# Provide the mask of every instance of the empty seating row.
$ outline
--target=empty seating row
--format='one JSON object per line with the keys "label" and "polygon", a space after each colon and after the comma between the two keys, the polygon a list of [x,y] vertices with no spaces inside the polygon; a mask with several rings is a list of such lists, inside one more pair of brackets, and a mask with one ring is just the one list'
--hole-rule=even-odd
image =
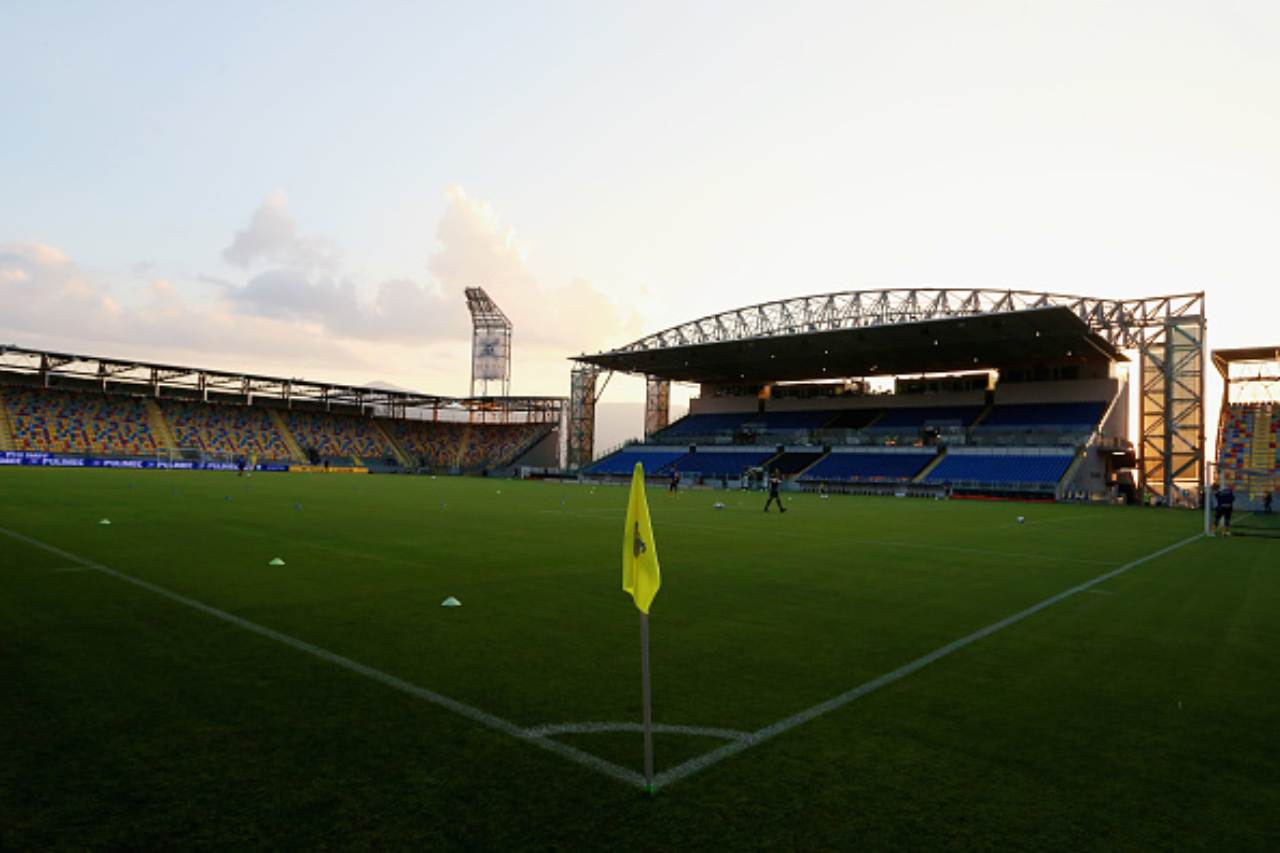
{"label": "empty seating row", "polygon": [[502,424],[477,424],[449,421],[394,420],[384,422],[387,432],[413,463],[435,468],[464,470],[501,467],[511,463],[550,431],[551,425],[534,423]]}
{"label": "empty seating row", "polygon": [[1021,429],[1041,427],[1089,430],[1097,426],[1106,408],[1106,403],[1098,401],[1084,402],[1022,404],[1003,404],[994,406],[988,415],[976,429],[982,430],[1014,428]]}
{"label": "empty seating row", "polygon": [[769,469],[777,472],[784,477],[794,475],[803,471],[822,457],[822,451],[792,451],[786,452],[769,462]]}
{"label": "empty seating row", "polygon": [[800,476],[800,481],[823,482],[858,482],[909,481],[937,456],[933,451],[915,452],[834,452],[830,454]]}
{"label": "empty seating row", "polygon": [[683,473],[711,477],[741,477],[748,469],[763,465],[767,460],[776,455],[775,451],[769,450],[763,451],[745,450],[729,452],[710,452],[690,453],[674,463],[674,469]]}
{"label": "empty seating row", "polygon": [[151,426],[146,402],[140,398],[83,393],[28,389],[2,389],[0,393],[0,404],[7,407],[11,419],[15,448],[21,451],[56,453],[85,453],[136,456],[153,455],[158,447]]}
{"label": "empty seating row", "polygon": [[262,461],[290,461],[292,456],[284,436],[269,411],[257,407],[162,400],[159,406],[170,426],[178,449],[194,449],[202,453],[254,457]]}
{"label": "empty seating row", "polygon": [[283,414],[286,425],[304,452],[328,459],[379,459],[394,455],[392,448],[371,418],[349,415],[291,410]]}
{"label": "empty seating row", "polygon": [[584,469],[584,473],[599,475],[630,475],[636,463],[641,463],[647,475],[665,472],[671,464],[688,455],[687,449],[661,448],[625,448],[601,459]]}
{"label": "empty seating row", "polygon": [[[674,423],[663,432],[663,437],[706,436],[735,432],[791,432],[821,430],[864,430],[874,433],[892,433],[915,432],[930,428],[972,428],[986,409],[982,404],[957,406],[927,406],[860,409],[721,413],[690,415]],[[983,431],[1042,428],[1047,429],[1087,430],[1096,427],[1106,409],[1106,403],[1101,401],[1054,403],[996,404],[976,428]]]}
{"label": "empty seating row", "polygon": [[1066,472],[1075,456],[1071,453],[1002,455],[950,453],[930,472],[923,481],[934,483],[973,483],[991,487],[1047,486],[1056,485]]}
{"label": "empty seating row", "polygon": [[886,410],[883,416],[868,428],[873,431],[884,431],[906,429],[920,430],[929,427],[937,428],[946,427],[969,427],[983,411],[984,406],[938,406],[907,408],[893,408]]}
{"label": "empty seating row", "polygon": [[737,412],[733,413],[718,413],[689,415],[676,421],[661,432],[662,438],[685,435],[708,435],[733,431],[754,414],[750,412]]}

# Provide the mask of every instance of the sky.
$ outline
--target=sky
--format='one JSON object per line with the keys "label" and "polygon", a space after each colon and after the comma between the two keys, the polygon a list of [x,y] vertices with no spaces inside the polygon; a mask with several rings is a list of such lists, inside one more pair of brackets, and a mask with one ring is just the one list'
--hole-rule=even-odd
{"label": "sky", "polygon": [[[1211,347],[1280,343],[1280,4],[1269,2],[550,3],[0,3],[7,38],[0,54],[0,342],[352,383],[380,382],[445,395],[469,391],[469,324],[462,288],[482,285],[514,321],[513,393],[568,395],[569,355],[608,348],[699,316],[761,301],[837,290],[891,287],[1005,287],[1115,297],[1206,291]],[[615,378],[604,400],[631,404],[644,398],[642,381]]]}

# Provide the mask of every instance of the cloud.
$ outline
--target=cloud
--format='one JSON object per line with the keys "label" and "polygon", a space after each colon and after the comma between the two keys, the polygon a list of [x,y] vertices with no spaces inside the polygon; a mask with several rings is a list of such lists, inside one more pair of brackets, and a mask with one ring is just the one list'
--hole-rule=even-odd
{"label": "cloud", "polygon": [[[226,299],[239,315],[317,324],[329,335],[356,340],[421,344],[430,340],[462,343],[468,340],[470,326],[465,304],[464,288],[482,285],[516,325],[516,347],[542,350],[558,359],[624,336],[639,336],[634,320],[628,321],[614,303],[589,282],[580,278],[558,288],[544,288],[527,263],[528,247],[520,243],[491,207],[455,187],[448,191],[448,203],[436,229],[437,247],[427,262],[433,280],[422,284],[407,278],[388,279],[369,289],[339,274],[335,266],[317,264],[308,248],[330,242],[300,235],[283,196],[270,196],[254,213],[248,227],[240,231],[223,256],[245,266],[274,258],[277,262],[240,285],[225,285]],[[336,260],[336,251],[324,257]]]}
{"label": "cloud", "polygon": [[230,264],[245,270],[261,264],[281,265],[304,270],[334,270],[340,263],[338,251],[332,242],[319,238],[304,238],[299,235],[297,225],[289,210],[285,196],[281,193],[275,193],[267,198],[252,215],[249,225],[244,229],[237,231],[231,244],[222,251],[222,258]]}
{"label": "cloud", "polygon": [[298,270],[281,268],[260,273],[243,286],[230,288],[226,291],[229,302],[238,314],[294,322],[317,323],[329,334],[337,337],[371,341],[394,341],[404,343],[423,343],[431,337],[461,341],[467,337],[469,327],[465,306],[461,300],[448,302],[432,289],[406,279],[390,279],[378,285],[371,300],[362,300],[353,281],[326,276],[313,276]]}
{"label": "cloud", "polygon": [[579,278],[559,287],[545,287],[528,266],[529,247],[519,242],[513,229],[503,224],[490,204],[469,197],[459,186],[448,191],[449,203],[437,227],[438,248],[429,258],[428,269],[441,286],[442,293],[462,295],[464,287],[482,286],[515,324],[517,346],[526,341],[540,348],[557,348],[565,355],[640,336],[639,325],[635,315],[629,316],[591,282]]}
{"label": "cloud", "polygon": [[520,393],[561,393],[566,356],[638,336],[634,317],[628,317],[591,282],[580,278],[552,288],[540,281],[528,262],[529,250],[490,206],[452,188],[435,231],[436,245],[427,260],[430,278],[422,282],[401,276],[367,284],[345,273],[333,242],[301,233],[282,195],[267,197],[221,254],[240,273],[173,278],[153,264],[136,264],[125,273],[104,278],[87,273],[59,248],[42,242],[0,243],[0,342],[254,371],[339,378],[372,368],[405,377],[409,384],[461,392],[466,385],[470,326],[463,290],[482,285],[515,323],[514,373]]}
{"label": "cloud", "polygon": [[135,299],[116,297],[105,284],[82,270],[60,249],[38,242],[16,242],[0,245],[0,303],[7,307],[0,315],[0,335],[15,343],[81,351],[97,349],[105,353],[159,360],[156,350],[164,350],[168,359],[180,354],[200,364],[219,354],[249,369],[246,359],[263,360],[278,364],[299,362],[367,368],[367,362],[343,345],[316,335],[314,327],[268,318],[245,318],[236,315],[218,294],[211,300],[194,299],[170,279],[156,278],[142,282]]}

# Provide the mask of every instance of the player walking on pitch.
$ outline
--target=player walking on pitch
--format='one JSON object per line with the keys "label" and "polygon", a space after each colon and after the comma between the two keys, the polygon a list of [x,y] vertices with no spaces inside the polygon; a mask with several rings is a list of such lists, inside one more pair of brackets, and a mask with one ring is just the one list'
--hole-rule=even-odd
{"label": "player walking on pitch", "polygon": [[1214,528],[1215,532],[1220,532],[1225,536],[1230,536],[1231,520],[1235,497],[1231,484],[1227,484],[1215,492],[1215,511]]}
{"label": "player walking on pitch", "polygon": [[770,475],[769,484],[769,495],[763,511],[768,512],[771,504],[776,501],[780,512],[784,513],[787,511],[781,500],[779,493],[779,489],[781,484],[781,476],[775,468]]}

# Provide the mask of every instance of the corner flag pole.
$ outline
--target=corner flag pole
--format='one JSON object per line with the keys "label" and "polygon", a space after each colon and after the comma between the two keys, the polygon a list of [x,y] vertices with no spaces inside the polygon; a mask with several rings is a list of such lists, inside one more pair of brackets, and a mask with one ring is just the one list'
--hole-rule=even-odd
{"label": "corner flag pole", "polygon": [[642,694],[644,741],[644,773],[647,793],[653,795],[653,749],[652,726],[652,710],[650,680],[649,620],[648,613],[640,612],[642,678]]}
{"label": "corner flag pole", "polygon": [[648,794],[653,795],[653,753],[649,626],[648,612],[653,599],[661,585],[660,570],[646,496],[643,466],[638,461],[634,466],[622,547],[622,589],[631,595],[640,614],[641,646],[645,789]]}

